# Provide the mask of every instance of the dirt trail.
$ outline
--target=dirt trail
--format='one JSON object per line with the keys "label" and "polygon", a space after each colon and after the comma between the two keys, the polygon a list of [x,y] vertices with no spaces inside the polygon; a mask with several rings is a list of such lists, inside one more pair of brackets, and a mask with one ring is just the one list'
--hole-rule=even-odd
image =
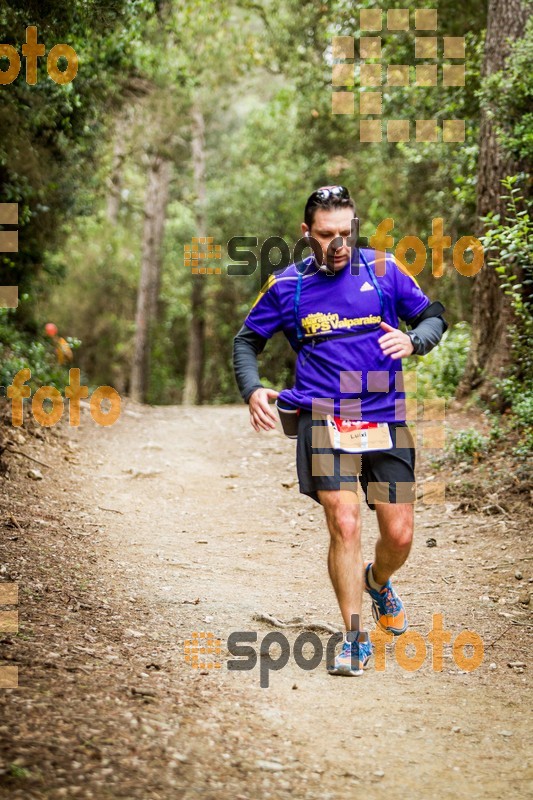
{"label": "dirt trail", "polygon": [[[73,526],[83,519],[104,608],[116,610],[117,624],[93,631],[88,670],[75,673],[71,698],[60,714],[83,727],[84,714],[102,717],[90,739],[101,753],[85,771],[84,781],[76,781],[71,770],[59,784],[15,796],[38,797],[233,798],[389,798],[524,798],[532,788],[526,762],[531,746],[526,671],[507,662],[526,662],[527,610],[518,598],[528,580],[531,561],[524,556],[528,534],[512,523],[452,510],[457,504],[417,505],[415,541],[411,555],[396,583],[407,608],[412,630],[427,634],[434,614],[441,613],[453,640],[464,629],[476,631],[486,644],[483,664],[470,673],[459,669],[447,644],[442,672],[433,671],[429,641],[424,665],[412,673],[398,665],[392,646],[387,648],[386,671],[376,671],[374,660],[360,679],[327,676],[324,664],[305,672],[291,658],[283,670],[270,672],[268,689],[259,687],[259,665],[250,671],[228,671],[226,642],[231,631],[258,631],[258,644],[273,627],[252,619],[256,611],[287,620],[297,617],[339,625],[340,619],[326,564],[328,542],[321,507],[299,493],[295,480],[294,443],[277,432],[256,434],[249,425],[246,407],[158,408],[131,406],[109,430],[95,426],[87,415],[78,430],[67,429],[78,463],[57,464],[56,475],[68,493]],[[220,669],[196,670],[185,661],[184,643],[196,631],[209,631],[221,640]],[[106,753],[105,723],[113,718],[119,727],[112,735],[129,753],[121,760]],[[376,517],[364,506],[364,557],[372,557]],[[433,475],[430,464],[418,465],[419,479]],[[50,491],[50,477],[45,477],[38,492]],[[284,631],[292,644],[301,629]],[[370,627],[370,608],[366,598],[365,621]],[[525,574],[520,582],[514,577],[518,567]],[[126,687],[120,668],[129,669]],[[430,536],[438,542],[434,548],[425,543]],[[57,502],[66,502],[56,487]]]}

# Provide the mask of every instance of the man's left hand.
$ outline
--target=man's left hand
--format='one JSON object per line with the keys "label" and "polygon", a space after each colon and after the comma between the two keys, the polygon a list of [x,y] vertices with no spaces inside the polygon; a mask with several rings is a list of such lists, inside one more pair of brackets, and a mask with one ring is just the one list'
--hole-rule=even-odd
{"label": "man's left hand", "polygon": [[411,355],[414,351],[414,347],[411,338],[401,331],[391,326],[384,322],[380,322],[380,327],[387,332],[378,339],[379,344],[384,354],[389,356],[394,359],[402,358]]}

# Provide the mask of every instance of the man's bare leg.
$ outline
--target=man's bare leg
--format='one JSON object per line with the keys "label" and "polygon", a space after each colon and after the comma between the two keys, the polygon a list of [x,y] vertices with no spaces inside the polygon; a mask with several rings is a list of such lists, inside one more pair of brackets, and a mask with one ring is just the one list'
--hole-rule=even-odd
{"label": "man's bare leg", "polygon": [[328,570],[347,631],[352,629],[351,618],[355,613],[359,618],[359,627],[362,628],[363,563],[361,549],[361,520],[359,496],[352,491],[344,490],[319,490],[317,493],[319,500],[323,506],[330,535],[330,545],[328,555]]}
{"label": "man's bare leg", "polygon": [[376,503],[376,511],[380,532],[375,548],[375,558],[372,568],[372,572],[375,582],[382,585],[405,563],[411,548],[414,529],[414,504],[398,504]]}

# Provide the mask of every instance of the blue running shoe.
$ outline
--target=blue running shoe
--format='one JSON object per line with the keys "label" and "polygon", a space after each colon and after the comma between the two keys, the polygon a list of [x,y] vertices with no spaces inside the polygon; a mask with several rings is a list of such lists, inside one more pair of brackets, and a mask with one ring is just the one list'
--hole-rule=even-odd
{"label": "blue running shoe", "polygon": [[380,628],[395,635],[400,635],[407,630],[408,624],[403,604],[400,598],[393,588],[390,580],[386,582],[380,590],[376,590],[371,587],[368,578],[369,570],[373,563],[368,561],[365,565],[365,591],[372,597],[372,612],[374,620]]}
{"label": "blue running shoe", "polygon": [[356,641],[352,642],[344,641],[342,650],[335,658],[333,667],[327,669],[330,675],[357,676],[362,675],[364,669],[372,654],[372,646],[370,641]]}

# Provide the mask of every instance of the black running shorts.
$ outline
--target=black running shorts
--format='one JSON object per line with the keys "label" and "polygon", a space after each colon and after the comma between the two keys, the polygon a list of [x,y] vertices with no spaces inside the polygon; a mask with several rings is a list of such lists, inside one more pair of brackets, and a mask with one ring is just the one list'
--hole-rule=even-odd
{"label": "black running shorts", "polygon": [[299,416],[296,458],[300,492],[319,502],[317,490],[345,490],[358,491],[358,483],[362,487],[368,507],[375,511],[375,503],[414,503],[416,499],[415,474],[415,447],[411,433],[405,422],[388,423],[393,444],[392,449],[357,454],[340,452],[320,445],[327,444],[325,422],[319,419],[313,420],[311,412],[302,409]]}

